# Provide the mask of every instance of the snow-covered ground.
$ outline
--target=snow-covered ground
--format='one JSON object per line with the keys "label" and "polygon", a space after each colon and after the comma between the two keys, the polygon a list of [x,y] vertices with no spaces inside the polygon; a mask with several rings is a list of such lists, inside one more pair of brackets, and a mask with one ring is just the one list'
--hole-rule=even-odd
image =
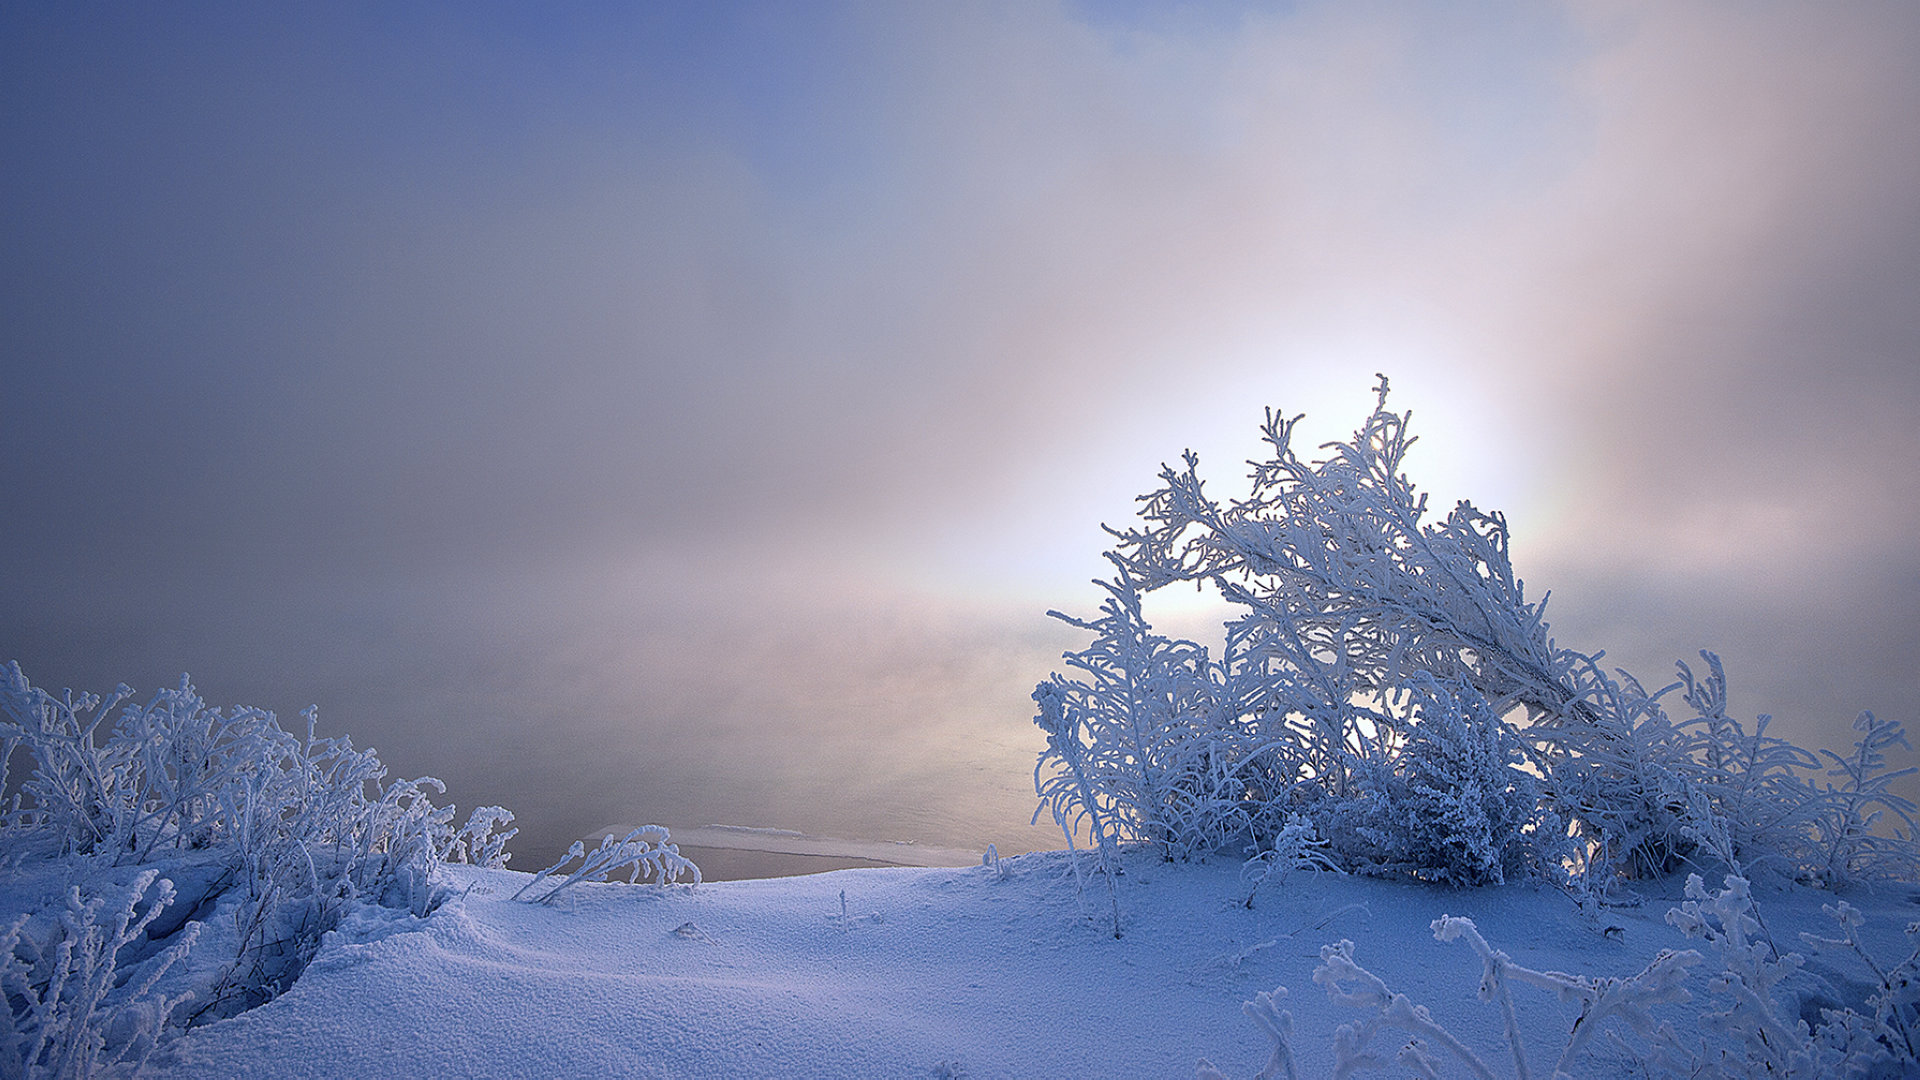
{"label": "snow-covered ground", "polygon": [[[1428,924],[1443,914],[1471,916],[1492,944],[1526,967],[1599,975],[1632,975],[1662,949],[1698,947],[1663,920],[1681,896],[1683,877],[1643,884],[1644,903],[1587,917],[1561,893],[1535,884],[1460,890],[1303,871],[1263,886],[1249,910],[1237,862],[1166,864],[1143,852],[1128,855],[1119,892],[1124,936],[1113,938],[1104,883],[1092,876],[1081,890],[1065,853],[1050,851],[968,868],[859,869],[792,878],[668,887],[583,884],[553,908],[510,899],[528,875],[460,866],[441,869],[455,895],[424,920],[373,907],[352,914],[288,993],[256,1010],[193,1030],[148,1061],[148,1073],[174,1077],[492,1076],[817,1077],[1191,1077],[1203,1055],[1230,1077],[1252,1076],[1266,1060],[1269,1041],[1240,1009],[1255,993],[1286,985],[1301,1077],[1328,1075],[1334,1029],[1361,1017],[1311,982],[1322,944],[1350,938],[1356,958],[1510,1076],[1497,1007],[1475,999],[1482,968],[1465,944],[1436,942]],[[1755,889],[1762,917],[1783,948],[1798,948],[1801,930],[1831,933],[1830,892]],[[1543,992],[1514,990],[1536,1074],[1544,1074],[1563,1044],[1576,1012]],[[1867,914],[1866,932],[1881,953],[1898,957],[1901,932],[1917,909],[1911,885],[1846,895]],[[1795,992],[1818,986],[1856,1008],[1867,989],[1844,959],[1811,958]],[[1709,961],[1691,975],[1694,1002],[1658,1011],[1687,1027],[1706,1005]],[[1580,1076],[1643,1076],[1603,1041]],[[1387,1034],[1376,1044],[1390,1056],[1405,1039]]]}

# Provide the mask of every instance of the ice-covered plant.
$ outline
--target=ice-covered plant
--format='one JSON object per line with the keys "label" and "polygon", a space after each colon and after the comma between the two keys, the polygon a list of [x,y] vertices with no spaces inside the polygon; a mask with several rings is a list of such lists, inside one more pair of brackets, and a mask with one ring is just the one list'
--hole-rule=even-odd
{"label": "ice-covered plant", "polygon": [[[629,884],[651,879],[658,884],[668,884],[690,875],[694,883],[700,882],[700,871],[694,863],[680,855],[666,828],[649,824],[633,830],[618,841],[609,833],[594,851],[588,852],[582,842],[575,841],[565,858],[534,875],[512,898],[517,900],[554,875],[565,874],[565,879],[535,899],[538,903],[551,904],[562,891],[583,881],[605,881],[621,870],[629,871]],[[580,865],[568,869],[576,859]]]}
{"label": "ice-covered plant", "polygon": [[1466,680],[1488,698],[1498,715],[1522,703],[1557,711],[1572,703],[1564,675],[1571,658],[1547,639],[1543,604],[1529,603],[1509,561],[1505,519],[1462,503],[1439,522],[1426,519],[1427,501],[1402,471],[1412,444],[1405,417],[1387,408],[1388,381],[1381,377],[1375,409],[1351,441],[1326,445],[1329,457],[1308,463],[1291,445],[1297,419],[1269,412],[1263,430],[1272,457],[1254,464],[1249,497],[1223,504],[1205,495],[1195,454],[1161,473],[1163,487],[1142,499],[1146,527],[1117,533],[1116,563],[1147,589],[1178,581],[1213,583],[1262,630],[1254,650],[1302,672],[1334,713],[1316,719],[1330,765],[1366,736],[1362,704],[1347,699],[1342,682],[1362,693],[1390,692],[1410,670]]}
{"label": "ice-covered plant", "polygon": [[[1268,1060],[1253,1080],[1297,1080],[1297,1072],[1291,1047],[1292,1019],[1291,1013],[1278,1007],[1277,1003],[1287,995],[1287,989],[1283,986],[1270,993],[1258,992],[1253,1000],[1243,1003],[1243,1011],[1269,1038],[1272,1044]],[[1202,1058],[1197,1065],[1196,1080],[1228,1080],[1210,1062]]]}
{"label": "ice-covered plant", "polygon": [[513,813],[500,806],[482,806],[473,811],[467,823],[450,838],[439,855],[441,861],[501,869],[511,860],[511,853],[505,851],[505,845],[518,833],[519,829],[510,827],[515,818]]}
{"label": "ice-covered plant", "polygon": [[[1580,1008],[1551,1070],[1555,1080],[1574,1077],[1576,1062],[1610,1021],[1625,1026],[1656,1047],[1678,1045],[1670,1025],[1655,1020],[1652,1007],[1689,1000],[1684,984],[1689,968],[1703,959],[1698,952],[1664,950],[1639,972],[1626,978],[1582,976],[1533,969],[1517,964],[1486,941],[1470,918],[1445,916],[1431,924],[1438,941],[1466,941],[1483,964],[1479,999],[1498,1005],[1516,1080],[1532,1078],[1522,1027],[1510,993],[1513,982],[1544,989]],[[1436,1048],[1455,1058],[1475,1077],[1490,1080],[1497,1075],[1488,1061],[1441,1025],[1426,1006],[1417,1004],[1357,963],[1352,941],[1324,946],[1313,979],[1334,1001],[1364,1010],[1368,1015],[1335,1030],[1333,1076],[1340,1079],[1362,1070],[1383,1070],[1395,1065],[1427,1078],[1440,1075]],[[1291,1077],[1291,1018],[1274,1007],[1287,990],[1283,986],[1246,1004],[1246,1012],[1274,1041],[1273,1055],[1262,1077],[1273,1075],[1274,1062],[1284,1062]],[[1372,1046],[1376,1037],[1389,1029],[1403,1032],[1408,1038],[1392,1056]],[[1201,1080],[1219,1074],[1202,1060]],[[1657,1056],[1642,1054],[1643,1061],[1658,1062]]]}
{"label": "ice-covered plant", "polygon": [[[1068,695],[1063,679],[1040,683],[1031,696],[1039,708],[1034,721],[1048,736],[1048,745],[1035,769],[1035,783],[1041,802],[1033,820],[1037,821],[1040,810],[1050,811],[1072,850],[1076,833],[1091,836],[1110,900],[1113,936],[1122,936],[1116,881],[1119,838],[1111,792],[1098,783],[1087,761],[1086,747],[1080,733],[1085,720]],[[1061,766],[1049,774],[1046,770],[1050,760],[1057,760]],[[1076,875],[1080,872],[1077,857],[1073,863]]]}
{"label": "ice-covered plant", "polygon": [[286,990],[313,956],[322,938],[355,903],[380,903],[425,915],[431,906],[433,870],[452,841],[452,808],[434,806],[431,796],[445,792],[440,780],[428,777],[384,783],[387,770],[373,751],[356,749],[348,737],[320,738],[316,733],[317,714],[308,708],[305,739],[296,739],[277,728],[265,758],[257,758],[223,794],[226,818],[232,829],[231,849],[238,860],[245,895],[237,913],[241,950],[201,1012],[217,1015],[252,1007]]}
{"label": "ice-covered plant", "polygon": [[1858,935],[1865,917],[1843,899],[1836,905],[1823,905],[1822,910],[1838,923],[1842,934],[1838,939],[1803,932],[1802,941],[1818,951],[1845,951],[1869,970],[1877,982],[1866,1003],[1874,1009],[1872,1017],[1828,1017],[1832,1020],[1850,1020],[1849,1028],[1859,1029],[1888,1048],[1892,1057],[1906,1063],[1920,1063],[1920,922],[1908,924],[1905,931],[1909,946],[1908,954],[1896,964],[1883,965],[1865,948]]}
{"label": "ice-covered plant", "polygon": [[1339,813],[1352,830],[1346,853],[1364,866],[1431,881],[1468,886],[1504,882],[1508,874],[1525,871],[1530,833],[1539,811],[1539,796],[1533,777],[1518,768],[1526,760],[1518,736],[1489,712],[1489,705],[1469,684],[1443,681],[1417,672],[1407,681],[1406,739],[1390,762],[1370,762],[1361,770],[1358,797]]}
{"label": "ice-covered plant", "polygon": [[280,731],[270,712],[245,706],[228,711],[208,707],[184,675],[178,687],[159,692],[146,706],[127,706],[115,728],[113,743],[127,747],[133,756],[126,777],[131,813],[126,843],[138,846],[138,858],[145,861],[159,846],[198,849],[220,840],[221,795],[234,776],[274,756]]}
{"label": "ice-covered plant", "polygon": [[[0,770],[10,769],[17,749],[29,751],[34,771],[21,784],[5,823],[11,831],[38,830],[59,841],[65,850],[83,854],[126,837],[131,827],[127,779],[131,746],[97,738],[96,731],[119,705],[134,695],[123,683],[111,697],[68,691],[59,699],[30,684],[15,661],[0,676],[0,738],[4,738],[5,759],[0,759]],[[0,771],[0,782],[12,779]]]}
{"label": "ice-covered plant", "polygon": [[231,1014],[269,999],[292,983],[330,929],[356,903],[381,903],[423,914],[434,904],[433,871],[444,860],[504,861],[510,813],[483,807],[461,831],[452,827],[453,808],[434,805],[444,787],[432,777],[389,781],[378,756],[343,737],[320,738],[314,709],[305,710],[305,737],[290,734],[265,709],[209,707],[186,678],[142,704],[125,685],[108,698],[69,692],[58,698],[31,684],[15,662],[0,673],[0,742],[8,766],[19,756],[30,765],[0,822],[0,834],[17,861],[63,853],[114,863],[146,865],[185,858],[211,860],[222,866],[193,907],[224,910],[234,919],[233,954],[194,1004],[193,1020]]}
{"label": "ice-covered plant", "polygon": [[1492,1080],[1494,1074],[1478,1055],[1434,1020],[1426,1006],[1414,1004],[1405,994],[1392,991],[1382,979],[1356,964],[1353,943],[1345,939],[1321,949],[1322,962],[1312,974],[1313,981],[1324,988],[1333,1001],[1365,1010],[1368,1014],[1363,1019],[1337,1028],[1334,1037],[1334,1079],[1343,1080],[1359,1070],[1385,1068],[1388,1060],[1369,1048],[1372,1039],[1383,1030],[1398,1029],[1410,1036],[1393,1060],[1426,1076],[1436,1075],[1437,1064],[1427,1045],[1434,1042],[1460,1060],[1475,1077]]}
{"label": "ice-covered plant", "polygon": [[1663,1043],[1672,1040],[1671,1027],[1656,1021],[1649,1010],[1656,1005],[1690,1000],[1684,985],[1690,967],[1703,960],[1698,952],[1663,950],[1637,974],[1623,978],[1584,976],[1532,969],[1512,962],[1507,954],[1492,947],[1469,918],[1445,916],[1431,924],[1438,941],[1465,941],[1483,963],[1479,1000],[1500,1005],[1504,1035],[1512,1055],[1518,1080],[1531,1077],[1520,1026],[1511,996],[1510,982],[1524,983],[1554,992],[1561,1001],[1579,1004],[1579,1011],[1554,1066],[1552,1077],[1572,1077],[1574,1063],[1609,1020],[1619,1021],[1647,1040]]}
{"label": "ice-covered plant", "polygon": [[1719,656],[1702,649],[1707,675],[1698,680],[1686,662],[1677,663],[1687,702],[1697,715],[1678,727],[1691,733],[1696,743],[1700,780],[1691,793],[1696,800],[1689,815],[1692,839],[1738,875],[1768,866],[1791,871],[1808,862],[1808,834],[1820,797],[1802,773],[1817,768],[1819,758],[1785,740],[1765,734],[1772,717],[1759,715],[1752,735],[1727,713],[1727,680]]}
{"label": "ice-covered plant", "polygon": [[1234,765],[1249,755],[1237,744],[1245,733],[1218,723],[1216,671],[1203,646],[1154,634],[1143,615],[1140,592],[1123,568],[1112,582],[1101,583],[1108,595],[1098,620],[1085,621],[1052,611],[1049,615],[1097,635],[1090,647],[1064,659],[1085,678],[1050,682],[1075,722],[1076,748],[1048,749],[1052,766],[1070,773],[1065,754],[1075,754],[1081,779],[1102,807],[1102,820],[1118,838],[1153,844],[1171,858],[1212,850],[1250,829],[1245,784]]}
{"label": "ice-covered plant", "polygon": [[0,1072],[8,1076],[61,1078],[133,1073],[159,1043],[176,1008],[192,994],[156,992],[156,985],[196,942],[200,924],[188,924],[168,947],[130,973],[121,967],[122,950],[145,940],[151,923],[174,899],[173,884],[149,868],[116,897],[83,895],[78,885],[70,888],[64,908],[45,940],[36,941],[28,934],[29,915],[19,915],[0,936],[0,1005],[7,1024],[0,1034]]}
{"label": "ice-covered plant", "polygon": [[[1049,742],[1034,776],[1040,799],[1069,837],[1087,836],[1104,854],[1113,843],[1146,842],[1177,858],[1249,841],[1266,847],[1295,815],[1306,815],[1348,864],[1464,883],[1500,880],[1522,869],[1604,899],[1618,878],[1669,874],[1685,860],[1709,856],[1738,871],[1766,867],[1839,885],[1859,877],[1920,874],[1912,804],[1892,791],[1884,750],[1906,742],[1899,726],[1865,719],[1855,755],[1831,761],[1824,791],[1803,777],[1820,759],[1767,734],[1764,716],[1751,734],[1726,713],[1726,674],[1710,653],[1704,678],[1680,664],[1680,682],[1655,690],[1549,638],[1544,599],[1529,600],[1511,562],[1506,520],[1464,502],[1437,518],[1405,474],[1409,417],[1391,410],[1383,377],[1372,413],[1353,436],[1307,461],[1292,444],[1298,419],[1266,414],[1267,459],[1254,462],[1246,497],[1222,501],[1208,494],[1191,451],[1140,501],[1140,524],[1118,531],[1100,619],[1066,621],[1096,636],[1036,693]],[[1155,634],[1144,616],[1144,598],[1175,583],[1213,590],[1229,607],[1221,653]],[[1664,697],[1681,688],[1693,715],[1670,716]],[[1886,836],[1889,814],[1908,828]]]}
{"label": "ice-covered plant", "polygon": [[1252,908],[1255,896],[1262,885],[1283,882],[1288,874],[1295,869],[1306,869],[1344,874],[1344,870],[1334,858],[1330,843],[1319,836],[1313,823],[1301,815],[1295,814],[1267,846],[1244,862],[1241,872],[1242,880],[1248,884],[1248,893],[1243,903],[1246,908]]}
{"label": "ice-covered plant", "polygon": [[[1891,771],[1884,751],[1895,745],[1911,750],[1902,724],[1878,719],[1870,712],[1861,712],[1853,725],[1861,734],[1853,754],[1843,757],[1825,748],[1819,752],[1832,763],[1826,775],[1843,782],[1836,788],[1830,781],[1821,795],[1815,817],[1815,844],[1819,878],[1827,883],[1844,884],[1865,877],[1912,877],[1920,867],[1920,854],[1914,843],[1916,805],[1890,789],[1892,781],[1920,771],[1916,766]],[[1905,832],[1889,837],[1873,830],[1888,810],[1907,826]]]}
{"label": "ice-covered plant", "polygon": [[[1882,1021],[1873,1021],[1847,1010],[1828,1010],[1817,1032],[1798,1016],[1784,1016],[1775,1000],[1774,987],[1804,965],[1800,953],[1781,953],[1759,933],[1761,927],[1746,878],[1728,874],[1723,889],[1709,894],[1699,874],[1688,875],[1684,902],[1668,912],[1666,920],[1689,937],[1703,939],[1721,963],[1721,970],[1709,980],[1709,991],[1724,1001],[1722,1008],[1700,1014],[1700,1028],[1728,1042],[1716,1051],[1703,1045],[1697,1053],[1696,1076],[1807,1078],[1870,1075],[1875,1066],[1892,1061],[1917,1065],[1910,1046]],[[1814,938],[1817,944],[1848,944],[1864,957],[1852,932],[1858,924],[1856,911],[1851,926],[1845,908],[1840,915],[1847,937],[1836,943]]]}
{"label": "ice-covered plant", "polygon": [[1524,730],[1547,781],[1545,790],[1553,808],[1570,822],[1582,845],[1579,862],[1583,877],[1602,886],[1615,876],[1644,877],[1669,873],[1695,846],[1689,832],[1690,794],[1702,780],[1692,756],[1696,743],[1672,721],[1660,701],[1675,685],[1650,693],[1627,671],[1605,672],[1599,655],[1577,658],[1568,670],[1581,711],[1540,715]]}
{"label": "ice-covered plant", "polygon": [[[1846,952],[1873,973],[1877,985],[1867,998],[1871,1016],[1848,1009],[1824,1009],[1817,1029],[1783,1009],[1774,991],[1804,963],[1798,954],[1781,954],[1765,939],[1747,880],[1729,874],[1723,889],[1709,893],[1697,874],[1689,876],[1684,902],[1668,911],[1668,923],[1706,945],[1719,965],[1707,982],[1716,1005],[1699,1014],[1686,1037],[1653,1009],[1688,1003],[1690,970],[1708,959],[1696,950],[1662,950],[1640,971],[1624,978],[1581,975],[1527,968],[1488,942],[1471,919],[1445,915],[1431,923],[1437,941],[1467,943],[1481,963],[1480,1000],[1498,1006],[1515,1080],[1535,1076],[1526,1041],[1542,1033],[1522,1022],[1511,992],[1515,984],[1531,985],[1578,1009],[1549,1071],[1553,1080],[1582,1076],[1582,1061],[1602,1035],[1652,1075],[1697,1080],[1912,1076],[1920,1060],[1920,922],[1907,928],[1910,952],[1896,964],[1881,964],[1861,943],[1862,915],[1844,901],[1824,909],[1840,925],[1841,937],[1801,936],[1815,949]],[[1324,946],[1313,979],[1337,1002],[1365,1010],[1364,1018],[1335,1030],[1333,1077],[1398,1066],[1421,1076],[1439,1075],[1435,1047],[1453,1056],[1476,1078],[1496,1075],[1489,1061],[1448,1032],[1428,1011],[1358,964],[1351,941]],[[1247,1011],[1274,1044],[1264,1077],[1292,1074],[1292,1018],[1274,1005],[1287,992],[1284,986],[1247,1004]],[[1409,1036],[1392,1058],[1372,1044],[1389,1028]],[[1202,1059],[1200,1080],[1219,1080],[1220,1073]]]}
{"label": "ice-covered plant", "polygon": [[[1377,794],[1400,769],[1419,717],[1395,708],[1440,682],[1473,713],[1464,724],[1505,726],[1508,712],[1593,717],[1571,673],[1579,658],[1547,639],[1542,604],[1529,602],[1509,563],[1506,522],[1463,503],[1436,522],[1402,468],[1411,439],[1403,417],[1389,409],[1383,377],[1375,410],[1350,442],[1329,444],[1327,458],[1308,463],[1291,446],[1296,419],[1269,412],[1264,430],[1271,457],[1254,465],[1249,496],[1224,504],[1206,494],[1193,453],[1161,474],[1162,488],[1142,498],[1142,526],[1119,532],[1104,619],[1076,624],[1099,635],[1093,646],[1066,661],[1091,680],[1053,679],[1054,693],[1069,704],[1069,728],[1087,737],[1069,748],[1050,735],[1055,787],[1042,789],[1043,803],[1060,809],[1061,782],[1090,793],[1078,806],[1117,822],[1114,837],[1172,843],[1167,808],[1195,784],[1168,780],[1207,752],[1205,797],[1188,802],[1204,824],[1181,826],[1196,848],[1242,829],[1269,838],[1295,813],[1306,813],[1330,833],[1350,823],[1368,779]],[[1491,754],[1501,759],[1484,786],[1495,810],[1464,811],[1432,850],[1458,845],[1483,865],[1463,876],[1493,876],[1482,856],[1533,814],[1525,793],[1503,779],[1516,741],[1442,735],[1440,718],[1420,738],[1415,785]],[[1183,582],[1212,587],[1235,609],[1218,662],[1197,645],[1154,638],[1140,613],[1140,593]],[[1082,783],[1065,763],[1069,752],[1079,757]]]}

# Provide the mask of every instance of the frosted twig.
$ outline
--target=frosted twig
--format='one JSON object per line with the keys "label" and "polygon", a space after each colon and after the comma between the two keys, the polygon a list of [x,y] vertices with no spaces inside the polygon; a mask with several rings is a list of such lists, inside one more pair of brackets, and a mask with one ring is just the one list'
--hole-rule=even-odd
{"label": "frosted twig", "polygon": [[563,891],[582,881],[607,881],[610,875],[624,869],[629,871],[629,883],[635,883],[650,878],[663,885],[690,874],[697,885],[701,879],[698,867],[680,855],[666,828],[650,824],[633,830],[617,842],[609,833],[596,850],[587,853],[582,842],[576,840],[562,860],[538,873],[510,899],[517,900],[545,879],[561,872],[576,859],[582,860],[561,883],[539,897],[536,902],[549,905]]}

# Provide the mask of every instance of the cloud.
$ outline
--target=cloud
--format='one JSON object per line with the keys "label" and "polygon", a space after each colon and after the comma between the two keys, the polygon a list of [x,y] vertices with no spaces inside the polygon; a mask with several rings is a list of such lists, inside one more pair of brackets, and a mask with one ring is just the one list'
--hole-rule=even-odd
{"label": "cloud", "polygon": [[1589,160],[1559,190],[1513,224],[1517,288],[1507,289],[1513,343],[1567,358],[1539,413],[1540,440],[1557,462],[1522,547],[1539,579],[1557,584],[1561,631],[1654,679],[1701,645],[1727,654],[1739,711],[1780,713],[1788,736],[1842,746],[1856,708],[1908,716],[1920,702],[1913,669],[1919,563],[1908,540],[1920,519],[1907,419],[1920,402],[1920,371],[1909,361],[1920,330],[1906,300],[1920,284],[1920,222],[1911,193],[1920,177],[1920,140],[1901,119],[1920,98],[1920,83],[1900,55],[1913,46],[1920,24],[1900,9],[1857,9],[1833,20],[1790,9],[1707,8],[1641,10],[1602,26],[1610,45],[1580,77],[1597,117]]}

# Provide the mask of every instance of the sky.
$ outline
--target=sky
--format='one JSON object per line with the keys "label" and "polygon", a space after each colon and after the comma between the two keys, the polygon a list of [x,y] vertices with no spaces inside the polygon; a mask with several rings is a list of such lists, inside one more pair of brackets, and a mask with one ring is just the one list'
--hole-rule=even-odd
{"label": "sky", "polygon": [[1384,371],[1420,438],[1408,470],[1442,508],[1463,497],[1508,515],[1516,566],[1564,645],[1599,651],[1655,686],[1704,647],[1725,657],[1735,716],[1775,715],[1774,733],[1844,749],[1857,711],[1920,719],[1920,132],[1920,9],[1897,3],[979,3],[479,5],[5,4],[0,19],[0,471],[0,654],[49,687],[158,689],[188,672],[210,701],[271,707],[288,723],[308,703],[403,775],[440,775],[456,803],[509,805],[539,848],[612,821],[719,822],[1008,850],[1046,844],[1052,827],[1032,827],[1030,691],[1082,637],[1043,612],[1094,610],[1106,534],[1187,447],[1222,494],[1241,484],[1266,407],[1302,414],[1313,442],[1350,434]]}

